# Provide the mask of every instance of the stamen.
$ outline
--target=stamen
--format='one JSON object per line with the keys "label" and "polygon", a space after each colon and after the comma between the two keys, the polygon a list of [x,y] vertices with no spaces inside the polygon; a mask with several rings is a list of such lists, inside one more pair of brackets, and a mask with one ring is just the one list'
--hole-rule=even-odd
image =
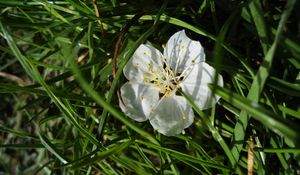
{"label": "stamen", "polygon": [[154,74],[153,68],[152,70],[150,67],[149,72],[152,74]]}
{"label": "stamen", "polygon": [[160,99],[165,95],[163,93],[159,93],[159,99]]}
{"label": "stamen", "polygon": [[169,71],[169,67],[167,65],[164,69],[166,69],[164,70],[168,72]]}
{"label": "stamen", "polygon": [[166,70],[167,66],[165,62],[163,64],[163,69]]}
{"label": "stamen", "polygon": [[180,90],[181,92],[181,88],[179,87],[178,87],[175,93],[176,95],[180,96],[181,95]]}
{"label": "stamen", "polygon": [[143,76],[145,79],[150,79],[149,75],[146,73],[144,73]]}
{"label": "stamen", "polygon": [[184,49],[185,47],[184,43],[183,45],[182,43],[180,46],[180,49]]}
{"label": "stamen", "polygon": [[176,79],[171,79],[171,83],[176,85],[177,83]]}
{"label": "stamen", "polygon": [[170,86],[165,86],[165,88],[167,91],[171,91],[171,90]]}
{"label": "stamen", "polygon": [[154,83],[154,87],[159,88],[160,88],[160,84],[156,83]]}

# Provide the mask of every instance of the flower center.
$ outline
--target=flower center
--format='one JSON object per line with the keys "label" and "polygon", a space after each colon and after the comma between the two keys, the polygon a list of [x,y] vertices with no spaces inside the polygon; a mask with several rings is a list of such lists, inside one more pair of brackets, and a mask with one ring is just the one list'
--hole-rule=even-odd
{"label": "flower center", "polygon": [[160,97],[166,96],[170,96],[175,95],[180,86],[179,86],[182,81],[186,75],[186,73],[177,73],[175,76],[175,74],[172,69],[172,68],[169,67],[165,61],[164,62],[163,67],[159,67],[159,70],[155,71],[152,69],[152,65],[150,64],[148,64],[148,70],[149,74],[144,74],[145,81],[146,85],[148,83],[150,83],[154,85],[154,87],[158,88],[160,93]]}

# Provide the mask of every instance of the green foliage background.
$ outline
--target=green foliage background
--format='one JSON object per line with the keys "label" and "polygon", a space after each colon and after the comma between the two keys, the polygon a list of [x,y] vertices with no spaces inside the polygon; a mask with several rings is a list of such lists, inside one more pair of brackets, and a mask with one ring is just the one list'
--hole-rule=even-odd
{"label": "green foliage background", "polygon": [[[294,0],[280,1],[254,0],[244,1],[222,0],[198,0],[134,1],[102,0],[0,0],[0,157],[0,174],[238,174],[247,174],[247,165],[254,161],[254,174],[296,174],[300,172],[300,122],[300,24],[299,1]],[[174,137],[166,137],[154,131],[149,122],[139,123],[130,119],[121,112],[118,103],[118,89],[126,80],[122,74],[122,69],[140,44],[148,42],[160,49],[172,34],[184,28],[193,40],[199,40],[205,49],[207,62],[218,70],[224,78],[225,87],[209,86],[222,98],[213,109],[202,111],[186,96],[195,111],[196,117],[193,125],[182,134]],[[253,151],[254,155],[253,159],[247,155]],[[117,73],[112,73],[115,66]]]}

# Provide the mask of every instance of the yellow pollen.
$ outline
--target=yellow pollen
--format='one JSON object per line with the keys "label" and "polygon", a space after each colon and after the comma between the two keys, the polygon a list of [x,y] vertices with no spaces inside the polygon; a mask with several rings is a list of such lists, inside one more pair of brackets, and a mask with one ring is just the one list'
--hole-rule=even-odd
{"label": "yellow pollen", "polygon": [[157,83],[154,83],[154,87],[159,88],[161,86]]}
{"label": "yellow pollen", "polygon": [[145,74],[144,72],[143,77],[149,79],[150,78],[148,74],[146,72]]}
{"label": "yellow pollen", "polygon": [[181,44],[180,47],[182,49],[186,48],[185,47],[185,45]]}
{"label": "yellow pollen", "polygon": [[149,67],[152,65],[149,63],[146,65]]}
{"label": "yellow pollen", "polygon": [[165,68],[166,72],[169,68],[167,65]]}
{"label": "yellow pollen", "polygon": [[187,115],[183,115],[182,118],[184,120],[186,120],[187,117],[185,116]]}
{"label": "yellow pollen", "polygon": [[164,49],[166,47],[165,44],[162,44],[162,48]]}
{"label": "yellow pollen", "polygon": [[154,74],[154,72],[150,67],[149,72],[152,74]]}

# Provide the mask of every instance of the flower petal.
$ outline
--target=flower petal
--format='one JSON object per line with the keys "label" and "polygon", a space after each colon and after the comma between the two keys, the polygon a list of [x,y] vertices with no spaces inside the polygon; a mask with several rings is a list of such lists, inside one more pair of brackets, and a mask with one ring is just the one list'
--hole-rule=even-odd
{"label": "flower petal", "polygon": [[147,85],[128,82],[121,87],[121,98],[123,98],[119,100],[120,109],[121,108],[123,112],[131,118],[137,121],[141,122],[147,120],[149,117],[150,112],[152,111],[154,106],[158,103],[159,99],[159,90],[156,88],[152,86]]}
{"label": "flower petal", "polygon": [[163,56],[161,52],[155,48],[149,45],[147,45],[141,44],[137,49],[133,55],[124,68],[123,72],[126,78],[131,81],[141,83],[147,83],[150,79],[155,78],[157,73],[161,72],[159,70],[163,67],[162,60]]}
{"label": "flower petal", "polygon": [[164,51],[164,55],[166,58],[169,65],[173,70],[175,74],[182,73],[185,69],[189,67],[193,64],[195,64],[206,61],[205,60],[205,55],[204,50],[200,42],[192,40],[186,35],[184,30],[181,30],[173,35],[168,41],[166,45],[166,47]]}
{"label": "flower petal", "polygon": [[[203,63],[198,64],[193,66],[193,67],[190,72],[182,82],[180,85],[182,89],[183,93],[184,92],[191,97],[198,106],[203,110],[211,107],[216,104],[220,97],[216,95],[212,96],[212,92],[211,91],[207,85],[214,82],[214,77],[216,73],[215,69],[213,68],[209,65],[203,62]],[[217,85],[219,86],[223,86],[223,80],[222,76],[218,74],[218,81]]]}
{"label": "flower petal", "polygon": [[174,96],[176,95],[168,97],[164,97],[159,103],[149,118],[151,125],[161,133],[167,136],[170,136],[178,134],[188,127],[193,123],[194,115],[194,114],[191,107],[183,96]]}

